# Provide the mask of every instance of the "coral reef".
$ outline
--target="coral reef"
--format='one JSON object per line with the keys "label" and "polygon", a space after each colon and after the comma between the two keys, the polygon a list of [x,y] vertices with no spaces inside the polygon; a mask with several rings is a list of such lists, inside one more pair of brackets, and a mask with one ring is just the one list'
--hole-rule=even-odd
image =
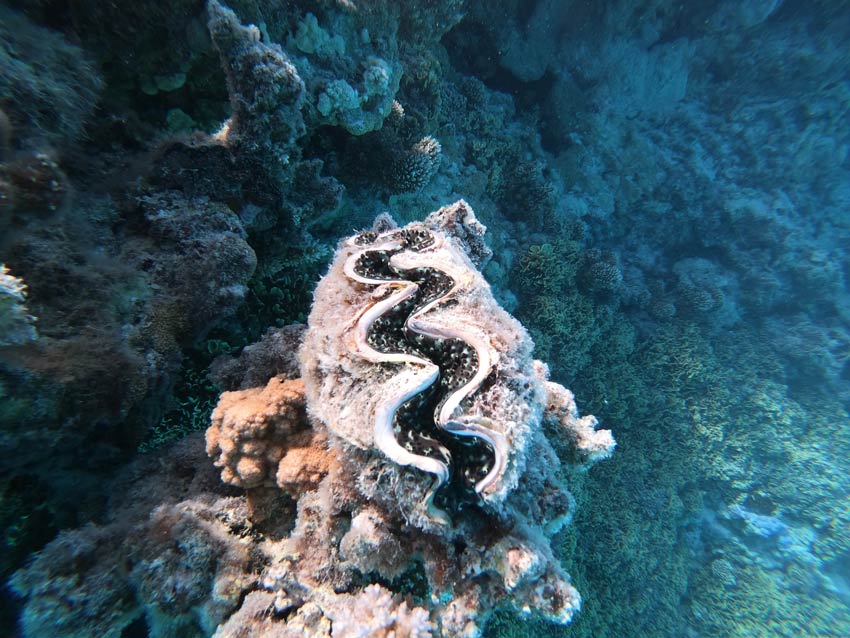
{"label": "coral reef", "polygon": [[[150,636],[213,634],[220,638],[244,636],[479,636],[494,610],[507,607],[565,625],[580,608],[580,596],[552,553],[548,539],[572,519],[576,504],[566,482],[613,452],[614,438],[590,416],[580,417],[571,392],[548,379],[546,365],[531,359],[531,342],[521,325],[499,308],[475,265],[489,256],[483,241],[484,230],[465,201],[433,212],[425,221],[394,229],[388,218],[380,217],[373,230],[342,241],[331,269],[319,285],[300,353],[302,379],[274,376],[263,386],[223,393],[206,435],[206,450],[220,470],[223,483],[244,489],[244,496],[223,497],[203,469],[189,485],[183,467],[199,461],[196,440],[189,439],[169,452],[177,461],[173,476],[118,481],[143,492],[148,481],[161,485],[143,500],[153,510],[149,519],[121,499],[109,525],[64,533],[12,579],[13,588],[28,600],[21,622],[25,636],[40,635],[49,624],[56,636],[75,636],[93,625],[116,637],[132,624],[143,622]],[[286,357],[276,343],[297,344],[301,329],[272,333],[237,359],[226,360],[227,378],[240,385],[255,365],[268,374]],[[560,463],[552,445],[572,452],[569,466]],[[60,601],[78,597],[89,603],[67,609]],[[95,557],[95,546],[113,546],[115,551]],[[418,592],[405,590],[401,584],[418,578]],[[109,588],[95,597],[89,588]]]}
{"label": "coral reef", "polygon": [[[146,261],[140,268],[169,298],[167,303],[173,307],[175,313],[187,313],[185,318],[176,316],[173,320],[191,325],[196,334],[205,334],[210,323],[223,315],[232,314],[246,293],[246,283],[256,269],[256,259],[253,249],[245,242],[247,235],[238,218],[228,207],[201,199],[187,199],[174,190],[142,195],[139,199],[139,221],[145,225],[145,239],[152,244],[139,243],[125,252],[125,258]],[[144,253],[160,252],[155,260],[145,259]]]}
{"label": "coral reef", "polygon": [[259,29],[253,25],[246,27],[241,25],[235,13],[213,0],[206,5],[210,17],[208,25],[213,43],[219,52],[226,75],[233,115],[219,135],[227,140],[227,144],[247,153],[258,153],[260,158],[284,168],[288,166],[297,140],[306,133],[301,113],[304,85],[295,68],[279,46],[262,43]]}
{"label": "coral reef", "polygon": [[[119,636],[129,625],[141,623],[150,636],[210,635],[227,614],[235,608],[256,558],[240,539],[240,532],[251,529],[244,503],[214,492],[215,476],[197,465],[202,443],[195,437],[168,453],[171,470],[166,475],[156,469],[157,461],[152,458],[135,465],[115,488],[134,499],[114,507],[111,524],[87,527],[60,535],[26,570],[19,572],[11,582],[13,589],[31,599],[20,621],[24,635],[86,636],[94,629],[108,637]],[[138,511],[137,504],[145,503],[149,516]],[[143,476],[156,476],[156,482],[141,480]],[[198,495],[194,499],[180,500],[190,493]]]}
{"label": "coral reef", "polygon": [[[13,581],[27,602],[7,596],[0,606],[0,635],[15,635],[15,616],[29,634],[162,636],[355,633],[361,624],[377,633],[620,636],[848,635],[850,541],[846,507],[850,382],[848,47],[849,12],[843,2],[815,1],[531,0],[461,0],[96,2],[92,0],[9,0],[0,11],[0,250],[0,466],[0,574],[4,579],[64,529],[72,528]],[[565,584],[583,593],[582,610],[565,630],[544,620],[558,615],[533,595],[531,583]],[[547,361],[552,379],[572,387],[584,408],[616,426],[621,448],[614,462],[583,471],[609,445],[563,390],[553,389],[531,357]],[[475,225],[410,222],[463,197],[488,227],[486,246]],[[321,293],[351,304],[336,325],[306,324],[314,289],[331,262]],[[185,444],[173,441],[206,426],[222,390],[210,447],[231,484],[216,478],[197,435]],[[377,377],[387,390],[427,388],[399,406],[368,395],[359,384]],[[334,379],[341,379],[362,409],[335,421]],[[476,304],[489,316],[482,324],[514,338],[489,344],[470,332]],[[520,423],[481,408],[490,399],[536,416]],[[345,340],[356,317],[366,334],[356,349]],[[468,338],[437,343],[429,334],[450,329]],[[310,350],[324,363],[300,378]],[[527,328],[514,331],[494,300]],[[545,613],[511,609],[511,598]],[[390,412],[400,432],[385,431]],[[440,403],[458,408],[441,418]]]}
{"label": "coral reef", "polygon": [[354,135],[361,135],[380,128],[384,119],[389,113],[399,87],[402,68],[399,60],[398,43],[395,33],[398,9],[388,2],[375,2],[361,11],[355,10],[345,11],[333,16],[321,15],[325,27],[319,24],[319,18],[311,12],[304,15],[289,43],[290,49],[300,55],[299,65],[304,71],[311,98],[311,111],[318,123],[341,126]]}
{"label": "coral reef", "polygon": [[[224,206],[199,199],[188,200],[176,192],[144,193],[128,197],[120,211],[108,197],[73,196],[58,209],[38,205],[35,188],[32,196],[16,198],[8,233],[3,233],[3,249],[13,273],[27,281],[29,314],[38,316],[38,340],[22,339],[34,329],[17,322],[15,334],[6,330],[8,294],[3,299],[4,340],[14,336],[17,343],[5,348],[0,356],[0,383],[5,404],[0,414],[4,434],[0,443],[7,460],[0,468],[2,492],[19,493],[25,498],[3,517],[26,529],[43,528],[30,536],[41,541],[58,527],[69,527],[95,513],[102,503],[102,476],[116,470],[146,436],[147,429],[160,421],[163,397],[168,395],[180,367],[183,349],[209,331],[213,323],[232,312],[241,301],[256,261],[237,216]],[[4,537],[4,558],[19,560],[29,541],[15,533]],[[26,513],[26,494],[38,499],[39,515]],[[74,448],[73,440],[86,440],[86,454],[62,453]],[[17,310],[11,317],[24,318]],[[23,294],[16,285],[15,296]]]}
{"label": "coral reef", "polygon": [[432,135],[422,135],[423,123],[421,119],[408,114],[399,101],[394,101],[391,112],[380,130],[347,140],[344,150],[344,178],[355,187],[384,185],[389,194],[422,193],[440,170],[442,155],[442,144]]}
{"label": "coral reef", "polygon": [[494,194],[505,216],[509,219],[531,223],[538,227],[542,226],[553,213],[555,192],[552,182],[543,176],[541,163],[522,160],[516,157],[509,157],[499,165],[498,176],[494,178]]}

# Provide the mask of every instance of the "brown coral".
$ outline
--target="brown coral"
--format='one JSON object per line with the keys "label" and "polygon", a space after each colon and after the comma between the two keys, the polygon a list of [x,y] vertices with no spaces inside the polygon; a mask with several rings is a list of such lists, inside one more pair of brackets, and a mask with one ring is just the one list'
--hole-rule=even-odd
{"label": "brown coral", "polygon": [[[271,379],[266,387],[232,392],[225,392],[212,415],[212,423],[206,434],[206,452],[215,459],[215,465],[222,469],[222,481],[245,489],[275,483],[279,463],[287,453],[285,441],[305,432],[306,419],[303,383],[299,380],[289,381],[276,377]],[[304,436],[298,436],[299,442],[308,443]]]}

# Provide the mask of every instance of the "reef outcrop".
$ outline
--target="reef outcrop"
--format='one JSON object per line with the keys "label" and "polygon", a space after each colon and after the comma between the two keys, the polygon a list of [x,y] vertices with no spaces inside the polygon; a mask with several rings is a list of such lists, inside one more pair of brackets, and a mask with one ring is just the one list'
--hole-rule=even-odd
{"label": "reef outcrop", "polygon": [[[319,283],[300,351],[301,380],[271,379],[265,387],[224,393],[207,434],[207,450],[229,484],[247,488],[252,510],[265,513],[279,488],[299,503],[293,531],[272,552],[273,558],[249,607],[220,630],[219,636],[259,635],[277,622],[262,610],[299,610],[289,621],[304,627],[301,611],[319,606],[325,619],[335,621],[368,610],[367,599],[391,600],[381,583],[423,579],[429,596],[391,607],[399,622],[419,622],[421,626],[395,629],[397,635],[477,636],[492,610],[507,605],[566,624],[580,607],[580,596],[553,556],[547,539],[571,518],[575,504],[563,480],[571,468],[562,467],[544,431],[573,447],[577,468],[609,456],[615,444],[608,430],[597,430],[594,417],[579,417],[571,392],[547,379],[546,365],[532,359],[532,343],[523,327],[497,304],[476,265],[490,257],[483,240],[485,229],[462,200],[400,229],[382,215],[372,229],[342,241],[327,275]],[[337,612],[352,605],[361,612]]]}
{"label": "reef outcrop", "polygon": [[[206,448],[226,485],[211,486],[206,470],[167,477],[151,492],[167,496],[146,521],[125,505],[108,525],[64,533],[12,581],[14,588],[28,599],[23,625],[26,636],[36,636],[48,617],[62,636],[76,636],[97,617],[98,626],[124,627],[143,618],[150,636],[179,631],[225,638],[275,636],[345,637],[350,636],[479,636],[493,611],[506,607],[567,624],[580,608],[580,595],[554,555],[549,538],[571,520],[575,507],[568,480],[613,452],[614,438],[590,416],[580,417],[570,391],[548,380],[548,367],[532,358],[533,345],[524,328],[497,304],[477,267],[489,257],[482,226],[467,203],[460,201],[400,229],[384,214],[370,230],[341,241],[328,273],[319,284],[300,348],[300,379],[274,358],[292,358],[274,344],[297,342],[302,330],[284,327],[280,340],[269,334],[249,355],[227,360],[227,377],[239,388],[251,365],[281,371],[264,385],[224,392],[206,434]],[[61,599],[85,597],[107,572],[122,595],[94,610],[62,611]],[[91,557],[91,566],[78,580],[59,579],[76,553],[67,551],[69,544],[106,544],[116,551]],[[199,450],[192,439],[174,449],[180,465]],[[563,464],[554,448],[571,450]],[[108,569],[115,560],[123,560],[121,569]],[[143,504],[158,502],[148,494]]]}

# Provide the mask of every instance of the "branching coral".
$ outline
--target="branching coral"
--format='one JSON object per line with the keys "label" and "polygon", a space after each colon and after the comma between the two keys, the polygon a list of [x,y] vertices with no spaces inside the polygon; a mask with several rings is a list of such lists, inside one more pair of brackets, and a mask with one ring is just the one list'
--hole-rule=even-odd
{"label": "branching coral", "polygon": [[401,154],[394,162],[389,178],[392,188],[400,192],[415,191],[422,189],[438,171],[440,163],[442,148],[438,140],[430,136],[425,136],[409,150]]}
{"label": "branching coral", "polygon": [[391,111],[380,130],[361,136],[349,138],[346,142],[344,153],[344,168],[349,177],[355,180],[385,187],[390,194],[422,191],[432,180],[439,170],[442,158],[442,145],[433,135],[422,135],[422,120],[407,113],[398,101],[394,101]]}
{"label": "branching coral", "polygon": [[577,375],[590,361],[591,348],[605,339],[606,333],[614,333],[617,322],[611,306],[595,303],[591,292],[616,302],[613,294],[619,289],[623,276],[611,257],[604,256],[598,251],[585,249],[580,241],[561,235],[551,243],[530,245],[520,256],[513,272],[515,284],[520,292],[519,317],[529,325],[534,338],[538,356],[549,358],[558,374]]}
{"label": "branching coral", "polygon": [[539,162],[529,161],[509,154],[501,163],[493,178],[493,188],[495,196],[505,216],[509,219],[526,222],[539,227],[551,219],[555,206],[555,191],[552,180],[546,178],[543,173],[544,165]]}

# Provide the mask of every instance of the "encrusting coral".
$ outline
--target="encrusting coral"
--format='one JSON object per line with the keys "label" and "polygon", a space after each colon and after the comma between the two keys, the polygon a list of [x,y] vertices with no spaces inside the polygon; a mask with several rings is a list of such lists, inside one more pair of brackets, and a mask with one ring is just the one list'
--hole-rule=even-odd
{"label": "encrusting coral", "polygon": [[[379,216],[374,228],[342,242],[328,274],[319,285],[300,353],[302,379],[278,373],[264,385],[223,393],[206,436],[206,447],[227,486],[211,486],[206,471],[190,472],[178,468],[200,461],[192,438],[170,451],[178,462],[166,461],[143,503],[155,508],[150,520],[140,520],[138,507],[119,509],[110,525],[63,534],[12,581],[16,591],[28,599],[22,627],[27,638],[45,629],[41,618],[52,618],[56,637],[75,636],[94,621],[114,637],[143,615],[151,637],[177,631],[226,638],[310,636],[315,638],[479,636],[493,611],[506,607],[566,624],[580,608],[580,597],[550,548],[549,538],[570,520],[576,507],[564,478],[612,454],[614,439],[589,416],[579,417],[571,392],[547,379],[546,365],[531,358],[532,343],[521,325],[497,305],[476,266],[489,258],[481,224],[462,200],[404,228],[396,228],[388,216]],[[272,373],[290,368],[280,344],[298,342],[303,329],[292,327],[270,335],[244,356],[226,361],[226,377],[235,388],[252,377],[245,368],[258,366]],[[68,570],[74,555],[63,549],[76,540],[110,545],[116,551],[93,557],[81,578],[61,580],[62,592],[44,585]],[[60,600],[90,596],[107,573],[118,596],[78,611],[62,607]],[[569,467],[561,464],[552,445],[571,450]],[[146,489],[130,477],[133,493]]]}

